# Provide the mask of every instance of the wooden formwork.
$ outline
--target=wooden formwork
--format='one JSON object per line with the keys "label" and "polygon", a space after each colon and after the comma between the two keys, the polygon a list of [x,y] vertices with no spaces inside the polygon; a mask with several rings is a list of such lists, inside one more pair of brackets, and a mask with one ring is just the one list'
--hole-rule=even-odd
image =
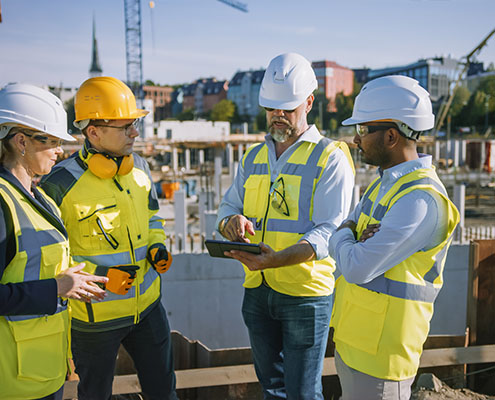
{"label": "wooden formwork", "polygon": [[[470,245],[470,259],[468,283],[467,324],[469,331],[469,345],[490,345],[495,344],[495,240],[473,240]],[[495,394],[495,370],[490,370],[483,373],[477,373],[469,377],[468,382],[469,388],[482,393],[491,394]],[[468,372],[473,373],[490,367],[495,365],[471,366]]]}

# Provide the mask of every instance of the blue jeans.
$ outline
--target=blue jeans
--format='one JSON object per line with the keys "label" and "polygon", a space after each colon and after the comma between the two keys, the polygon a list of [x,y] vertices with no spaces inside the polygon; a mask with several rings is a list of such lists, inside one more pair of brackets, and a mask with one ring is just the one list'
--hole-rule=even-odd
{"label": "blue jeans", "polygon": [[141,387],[146,399],[153,400],[177,400],[175,389],[176,380],[173,367],[172,344],[169,326],[165,311],[162,305],[158,303],[149,314],[136,325],[102,332],[83,332],[72,329],[72,350],[75,366],[75,372],[79,375],[78,400],[105,400],[110,399],[112,392],[112,385],[117,354],[121,343],[127,351],[133,360]]}
{"label": "blue jeans", "polygon": [[325,352],[327,343],[332,304],[332,296],[310,297],[297,297],[281,294],[262,284],[258,288],[246,289],[242,309],[243,317],[249,333],[256,373],[262,386],[265,399],[271,399],[314,400],[323,399],[321,377]]}

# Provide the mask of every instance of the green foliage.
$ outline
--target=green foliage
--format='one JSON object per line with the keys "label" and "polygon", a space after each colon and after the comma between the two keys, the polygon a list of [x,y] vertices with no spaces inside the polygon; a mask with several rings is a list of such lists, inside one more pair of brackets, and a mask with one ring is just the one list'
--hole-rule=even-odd
{"label": "green foliage", "polygon": [[194,114],[194,110],[193,108],[189,108],[185,110],[184,110],[175,117],[180,121],[193,120],[194,120],[195,115]]}
{"label": "green foliage", "polygon": [[261,107],[260,106],[260,110],[255,119],[253,129],[256,132],[263,131],[267,131],[266,113],[265,109]]}
{"label": "green foliage", "polygon": [[154,81],[148,79],[148,81],[147,79],[144,83],[145,86],[160,86],[156,84],[155,85]]}
{"label": "green foliage", "polygon": [[212,121],[232,121],[235,111],[235,105],[232,101],[224,99],[222,100],[214,106],[211,112],[211,117],[210,117]]}
{"label": "green foliage", "polygon": [[456,90],[454,94],[454,96],[450,109],[450,113],[452,117],[456,117],[460,113],[462,109],[468,102],[471,95],[470,91],[465,87],[463,86],[459,86]]}
{"label": "green foliage", "polygon": [[453,123],[454,127],[467,126],[473,126],[480,131],[484,131],[486,123],[489,125],[495,125],[495,120],[494,116],[495,110],[495,76],[488,76],[483,79],[474,93],[472,93],[467,102],[455,116]]}

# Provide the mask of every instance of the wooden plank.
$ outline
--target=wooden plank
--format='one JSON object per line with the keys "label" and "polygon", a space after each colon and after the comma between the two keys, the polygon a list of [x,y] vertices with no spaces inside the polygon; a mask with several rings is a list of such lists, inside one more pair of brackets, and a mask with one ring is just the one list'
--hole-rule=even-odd
{"label": "wooden plank", "polygon": [[[180,370],[176,371],[177,381],[177,389],[207,387],[258,382],[253,364],[244,365]],[[419,367],[428,367],[495,362],[495,345],[435,349],[424,350]],[[127,375],[115,376],[113,386],[113,394],[139,393],[141,390],[137,375]],[[64,388],[64,399],[71,399],[77,397],[77,381],[67,381]],[[323,376],[336,375],[335,363],[333,357],[324,358]]]}

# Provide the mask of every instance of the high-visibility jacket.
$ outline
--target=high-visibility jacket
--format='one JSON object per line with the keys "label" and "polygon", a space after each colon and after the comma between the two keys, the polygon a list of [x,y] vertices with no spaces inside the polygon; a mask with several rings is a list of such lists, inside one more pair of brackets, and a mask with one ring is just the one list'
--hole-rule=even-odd
{"label": "high-visibility jacket", "polygon": [[[312,220],[314,191],[330,155],[337,149],[341,149],[347,157],[349,164],[354,166],[347,146],[344,142],[333,141],[322,137],[318,143],[303,141],[289,158],[274,183],[283,181],[277,189],[284,198],[277,200],[285,202],[290,214],[286,216],[278,207],[274,208],[273,199],[274,193],[270,191],[272,185],[268,160],[268,147],[265,143],[250,147],[242,160],[245,175],[243,207],[243,215],[253,223],[255,236],[247,235],[252,243],[263,242],[278,251],[295,244],[309,231],[315,226]],[[281,293],[293,296],[321,296],[330,295],[333,291],[334,281],[335,261],[329,257],[319,260],[315,260],[283,267],[263,270],[264,277],[270,287]],[[258,271],[251,271],[244,265],[245,275],[244,287],[251,288],[259,286],[262,282],[262,273]]]}
{"label": "high-visibility jacket", "polygon": [[403,196],[414,190],[430,191],[438,201],[444,203],[437,206],[446,208],[447,230],[441,243],[430,249],[418,251],[405,260],[366,284],[349,284],[342,275],[337,281],[334,308],[331,324],[334,328],[334,338],[336,349],[344,362],[350,367],[364,373],[381,379],[394,380],[403,380],[413,377],[417,371],[423,346],[429,331],[429,323],[433,314],[433,303],[443,284],[443,270],[448,249],[452,239],[452,234],[459,220],[459,213],[448,197],[445,188],[432,167],[416,170],[399,178],[379,202],[375,202],[380,188],[381,179],[377,178],[367,189],[361,201],[362,209],[356,226],[357,240],[369,224],[376,224],[380,222],[395,203]]}
{"label": "high-visibility jacket", "polygon": [[[66,302],[59,298],[56,312],[52,315],[28,315],[0,316],[0,399],[28,399],[44,397],[57,391],[64,383],[68,365],[68,314]],[[16,253],[5,269],[0,283],[4,284],[53,278],[69,266],[69,243],[63,232],[51,223],[21,194],[19,190],[5,179],[0,178],[0,195],[9,208],[12,217],[16,248]],[[55,204],[45,195],[48,204],[56,216],[60,215]]]}
{"label": "high-visibility jacket", "polygon": [[135,324],[150,311],[152,306],[160,299],[160,276],[146,259],[147,250],[150,245],[164,242],[165,236],[163,228],[164,220],[155,215],[159,207],[155,189],[151,177],[148,165],[144,159],[134,154],[134,166],[131,172],[125,175],[117,175],[111,179],[103,179],[96,176],[88,169],[85,160],[92,156],[82,150],[56,165],[50,174],[44,177],[41,184],[44,189],[59,205],[69,237],[72,257],[75,262],[86,262],[85,271],[99,275],[105,275],[108,267],[124,264],[134,264],[140,267],[132,286],[126,295],[118,295],[107,291],[107,297],[101,302],[86,303],[71,301],[72,328],[81,331],[105,331]]}

